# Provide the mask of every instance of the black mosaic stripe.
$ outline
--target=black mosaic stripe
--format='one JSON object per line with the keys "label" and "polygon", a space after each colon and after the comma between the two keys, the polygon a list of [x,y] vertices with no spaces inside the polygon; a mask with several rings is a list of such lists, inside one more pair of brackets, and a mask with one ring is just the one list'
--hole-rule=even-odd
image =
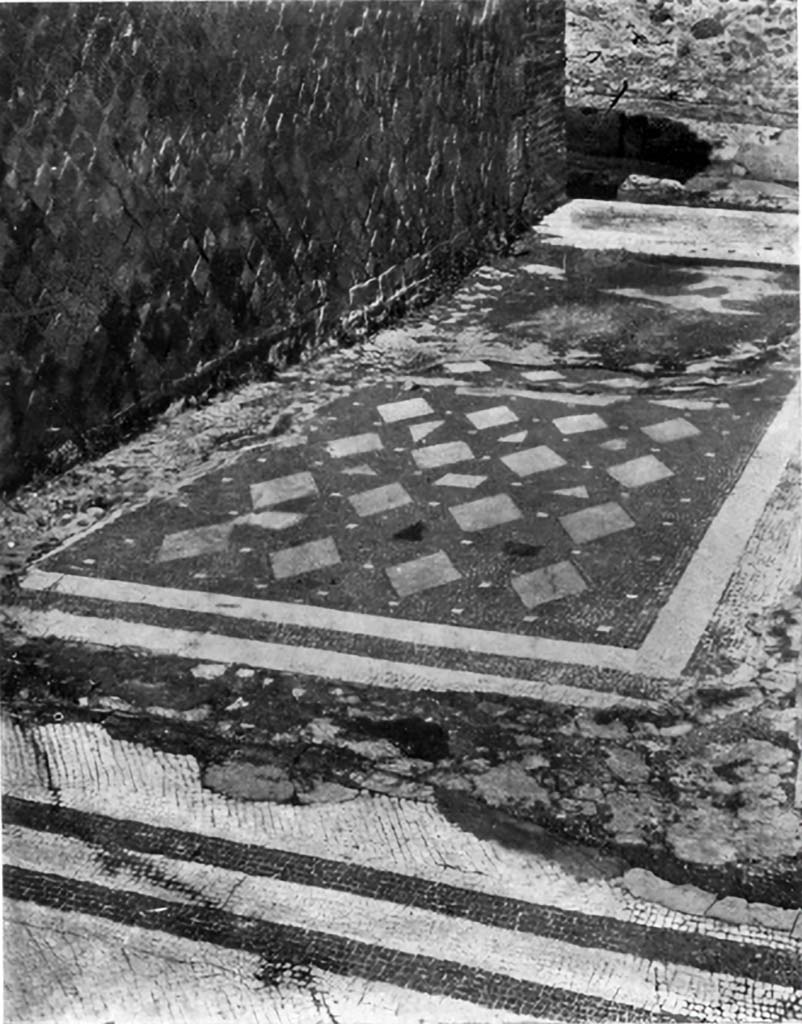
{"label": "black mosaic stripe", "polygon": [[455,998],[517,1014],[570,1022],[648,1022],[688,1020],[683,1016],[637,1010],[620,1003],[524,981],[500,973],[481,970],[452,961],[411,954],[306,929],[241,916],[205,905],[166,902],[158,898],[7,865],[2,870],[5,897],[32,902],[61,911],[88,914],[124,925],[167,933],[184,939],[262,956],[267,963],[300,965],[377,982],[382,982],[435,996]]}
{"label": "black mosaic stripe", "polygon": [[795,986],[799,977],[799,958],[792,951],[687,933],[596,915],[591,915],[480,892],[389,871],[213,837],[4,796],[2,805],[4,823],[69,836],[112,850],[123,848],[140,853],[196,862],[256,876],[263,876],[397,903],[508,930],[536,934],[586,948],[596,948],[643,957],[654,962],[685,964],[700,970],[723,973],[776,984]]}
{"label": "black mosaic stripe", "polygon": [[[98,598],[53,593],[48,596],[48,610],[58,609],[77,615],[214,634],[227,638],[309,647],[317,650],[388,660],[423,668],[434,667],[570,686],[642,699],[659,700],[670,692],[670,685],[660,679],[619,670],[478,652],[473,650],[417,644],[414,639],[414,623],[410,624],[410,640],[400,640],[322,629],[313,625],[297,626],[259,621],[247,618],[230,618],[213,613],[122,602],[117,603]],[[19,604],[39,607],[40,595],[33,591],[28,597],[23,590]],[[597,635],[592,642],[604,644],[604,638]],[[536,692],[531,699],[539,699]]]}

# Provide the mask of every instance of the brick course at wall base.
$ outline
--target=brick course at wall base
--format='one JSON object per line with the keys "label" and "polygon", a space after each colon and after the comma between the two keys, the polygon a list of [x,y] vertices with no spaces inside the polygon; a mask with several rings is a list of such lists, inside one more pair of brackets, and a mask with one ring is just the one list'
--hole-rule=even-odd
{"label": "brick course at wall base", "polygon": [[569,106],[607,109],[621,92],[615,108],[628,114],[644,114],[678,121],[694,129],[699,138],[712,144],[712,159],[740,163],[750,176],[765,180],[798,180],[796,0],[768,0],[752,3],[741,0],[617,0],[613,3],[590,0],[567,0],[567,100]]}
{"label": "brick course at wall base", "polygon": [[389,310],[431,275],[465,263],[516,233],[560,200],[564,192],[564,0],[449,0],[307,3],[297,1],[259,4],[11,5],[0,9],[0,295],[0,487],[23,480],[55,446],[78,445],[95,430],[209,382],[209,374],[247,359],[276,366],[335,335],[343,323]]}

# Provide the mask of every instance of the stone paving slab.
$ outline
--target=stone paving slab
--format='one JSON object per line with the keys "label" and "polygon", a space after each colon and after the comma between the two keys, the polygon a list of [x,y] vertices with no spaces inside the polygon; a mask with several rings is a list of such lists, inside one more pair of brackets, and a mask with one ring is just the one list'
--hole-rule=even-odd
{"label": "stone paving slab", "polygon": [[799,261],[798,238],[798,218],[795,214],[669,206],[585,199],[575,199],[544,218],[534,230],[535,235],[554,243],[596,250],[623,249],[627,252],[713,260],[725,263],[797,266]]}

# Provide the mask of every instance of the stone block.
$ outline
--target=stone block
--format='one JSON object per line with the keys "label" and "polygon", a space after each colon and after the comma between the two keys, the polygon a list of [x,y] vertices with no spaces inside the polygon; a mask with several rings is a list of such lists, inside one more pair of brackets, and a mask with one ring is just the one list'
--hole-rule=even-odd
{"label": "stone block", "polygon": [[707,911],[707,916],[715,918],[731,924],[740,925],[746,924],[749,916],[749,908],[746,900],[739,897],[728,896],[715,902]]}
{"label": "stone block", "polygon": [[624,887],[637,898],[656,903],[681,913],[700,915],[704,915],[715,902],[715,896],[695,886],[686,884],[677,885],[660,878],[649,871],[639,868],[634,868],[625,873],[622,880]]}
{"label": "stone block", "polygon": [[759,902],[748,903],[748,922],[759,926],[791,933],[800,914],[800,910],[779,907]]}
{"label": "stone block", "polygon": [[687,200],[686,190],[682,183],[673,179],[658,178],[639,174],[630,174],[618,188],[616,198],[620,201],[662,204],[668,205],[682,203]]}

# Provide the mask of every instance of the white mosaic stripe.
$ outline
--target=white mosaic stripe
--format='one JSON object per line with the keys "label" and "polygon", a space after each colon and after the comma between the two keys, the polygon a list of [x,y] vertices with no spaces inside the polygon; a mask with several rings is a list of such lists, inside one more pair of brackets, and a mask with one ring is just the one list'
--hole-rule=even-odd
{"label": "white mosaic stripe", "polygon": [[679,675],[689,660],[734,571],[769,498],[780,482],[786,465],[799,451],[800,421],[800,388],[798,384],[789,395],[760,442],[736,485],[725,500],[655,622],[638,655],[638,671]]}
{"label": "white mosaic stripe", "polygon": [[[580,394],[554,391],[527,390],[508,387],[488,388],[464,386],[456,389],[456,394],[474,397],[515,397],[567,405],[599,407],[605,407],[627,401],[628,397],[617,395]],[[421,378],[420,383],[425,384],[427,379]]]}
{"label": "white mosaic stripe", "polygon": [[154,930],[124,925],[85,914],[60,911],[30,903],[6,900],[4,918],[6,937],[5,1012],[6,1020],[76,1022],[83,1024],[133,1024],[132,1007],[136,1007],[137,1024],[225,1024],[322,1024],[321,1011],[324,1001],[332,1021],[395,1024],[404,1019],[436,1024],[525,1024],[524,1017],[442,996],[434,996],[390,984],[335,974],[311,967],[306,984],[300,985],[289,975],[275,987],[258,979],[264,963],[262,956],[178,937]]}
{"label": "white mosaic stripe", "polygon": [[[533,680],[354,655],[331,650],[242,639],[218,634],[148,625],[122,620],[96,618],[55,611],[38,612],[22,608],[12,608],[15,619],[29,636],[59,638],[71,642],[92,643],[113,649],[132,648],[155,654],[189,658],[301,674],[336,682],[412,691],[427,690],[446,692],[484,692],[511,695],[555,703],[599,709],[615,707],[644,709],[659,707],[658,702],[584,688]],[[416,633],[406,633],[406,642],[422,642]]]}
{"label": "white mosaic stripe", "polygon": [[551,661],[569,664],[586,664],[629,671],[637,653],[634,649],[573,642],[414,620],[400,619],[322,607],[241,597],[220,593],[153,586],[147,584],[33,570],[21,582],[22,588],[31,591],[99,599],[115,604],[144,604],[167,609],[216,615],[221,617],[328,630],[354,635],[408,643],[413,637],[415,643],[431,647],[450,648],[509,657]]}
{"label": "white mosaic stripe", "polygon": [[[158,855],[138,854],[135,869],[104,867],[95,847],[70,838],[16,827],[7,831],[4,852],[5,863],[144,895],[159,895],[166,901],[176,901],[175,891],[202,894],[203,900],[243,918],[270,922],[344,938],[412,955],[449,961],[469,968],[502,974],[522,981],[617,1002],[644,1012],[680,1014],[705,1024],[733,1021],[734,1010],[745,1003],[755,1008],[795,997],[790,988],[697,969],[686,964],[662,963],[626,953],[578,945],[549,936],[513,931],[390,901],[239,872],[225,868]],[[165,882],[150,881],[141,864],[153,864],[152,876]],[[176,897],[179,902],[193,903],[191,896]]]}
{"label": "white mosaic stripe", "polygon": [[365,793],[349,802],[308,807],[233,800],[202,787],[198,764],[194,756],[162,752],[137,743],[115,739],[98,723],[48,723],[23,727],[1,715],[0,749],[3,755],[4,791],[10,796],[60,805],[67,808],[244,843],[391,871],[483,893],[682,932],[727,938],[785,950],[797,950],[800,945],[785,934],[755,925],[739,926],[674,911],[637,899],[618,884],[599,877],[582,878],[535,849],[520,850],[477,837],[445,819],[434,804]]}

